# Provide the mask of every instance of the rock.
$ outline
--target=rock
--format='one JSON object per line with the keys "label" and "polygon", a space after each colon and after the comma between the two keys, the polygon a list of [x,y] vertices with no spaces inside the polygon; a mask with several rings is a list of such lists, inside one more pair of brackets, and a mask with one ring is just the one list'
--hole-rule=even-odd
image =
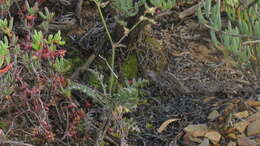
{"label": "rock", "polygon": [[249,125],[247,129],[247,136],[254,136],[260,134],[260,119],[258,120],[257,120],[250,124]]}

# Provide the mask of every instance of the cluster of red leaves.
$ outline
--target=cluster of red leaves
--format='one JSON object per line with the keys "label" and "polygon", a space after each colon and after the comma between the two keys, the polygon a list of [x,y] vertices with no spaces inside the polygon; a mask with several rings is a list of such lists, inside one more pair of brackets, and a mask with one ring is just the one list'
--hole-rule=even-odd
{"label": "cluster of red leaves", "polygon": [[[46,71],[47,68],[33,71],[35,72],[28,72],[23,66],[24,62],[15,64],[13,63],[8,64],[2,68],[0,68],[0,75],[6,73],[12,69],[12,74],[16,81],[15,90],[10,96],[11,102],[13,101],[14,107],[16,113],[9,113],[16,116],[20,114],[27,113],[28,118],[33,122],[33,126],[29,124],[24,127],[20,126],[22,130],[28,128],[32,130],[33,136],[37,137],[44,141],[53,141],[55,137],[60,134],[51,129],[55,127],[57,114],[60,112],[53,110],[52,106],[56,106],[60,103],[60,99],[55,95],[59,94],[57,88],[62,87],[67,87],[68,81],[61,74]],[[19,37],[19,43],[21,47],[22,52],[30,54],[38,59],[55,59],[59,57],[64,57],[66,52],[65,50],[58,50],[52,51],[46,44],[41,50],[35,51],[32,47],[32,34],[30,29],[27,29],[25,35]],[[67,108],[70,109],[69,118],[70,125],[68,131],[68,136],[73,136],[77,135],[77,128],[81,121],[85,115],[84,111],[74,104],[69,104]],[[26,5],[21,3],[21,8],[17,14],[26,20],[27,20],[27,25],[33,27],[34,23],[39,16],[35,14],[36,15],[31,15],[27,13]],[[44,3],[47,0],[35,0],[40,4]],[[0,0],[0,5],[5,4],[6,0]],[[64,119],[64,124],[67,123],[66,119]],[[88,107],[92,107],[89,103]],[[17,125],[21,124],[18,121]],[[52,103],[51,100],[56,101]],[[0,130],[0,136],[1,134],[1,128]],[[45,70],[43,73],[42,70]],[[46,92],[48,89],[48,93]]]}
{"label": "cluster of red leaves", "polygon": [[4,4],[5,2],[5,0],[0,0],[0,4]]}
{"label": "cluster of red leaves", "polygon": [[54,59],[58,57],[64,57],[66,52],[66,50],[61,50],[51,51],[48,47],[44,47],[43,49],[37,51],[32,55],[35,56],[41,59]]}
{"label": "cluster of red leaves", "polygon": [[42,97],[41,93],[45,88],[46,82],[47,80],[38,74],[34,81],[36,81],[32,87],[29,86],[29,83],[27,83],[22,75],[22,67],[21,69],[17,69],[15,72],[15,78],[18,83],[18,88],[19,88],[16,92],[14,98],[17,97],[15,100],[17,103],[19,99],[22,103],[18,109],[22,111],[19,112],[24,112],[23,110],[24,108],[28,109],[27,108],[31,109],[33,113],[31,119],[32,119],[36,120],[38,124],[37,125],[39,126],[34,127],[32,132],[34,136],[39,138],[45,141],[53,141],[55,135],[52,131],[52,125],[47,121],[49,114],[48,110],[49,111],[48,107],[45,102],[41,97]]}
{"label": "cluster of red leaves", "polygon": [[13,63],[8,64],[6,67],[5,67],[2,69],[0,69],[0,75],[5,73],[9,71],[13,66]]}
{"label": "cluster of red leaves", "polygon": [[34,128],[33,131],[33,135],[36,137],[41,138],[47,141],[53,141],[55,137],[55,135],[52,131],[46,130],[43,131],[41,128]]}
{"label": "cluster of red leaves", "polygon": [[67,136],[72,137],[77,135],[77,127],[80,123],[81,119],[83,119],[85,116],[85,112],[81,109],[79,109],[75,111],[70,115],[72,115],[70,125],[69,123],[69,128],[67,132]]}
{"label": "cluster of red leaves", "polygon": [[38,3],[41,4],[47,1],[45,0],[37,0]]}
{"label": "cluster of red leaves", "polygon": [[66,87],[68,84],[68,80],[65,78],[63,78],[65,77],[57,73],[52,77],[52,86],[55,90],[56,89],[59,87]]}
{"label": "cluster of red leaves", "polygon": [[[29,21],[33,21],[38,17],[34,15],[28,15],[24,17]],[[31,25],[30,24],[30,26],[31,26]]]}

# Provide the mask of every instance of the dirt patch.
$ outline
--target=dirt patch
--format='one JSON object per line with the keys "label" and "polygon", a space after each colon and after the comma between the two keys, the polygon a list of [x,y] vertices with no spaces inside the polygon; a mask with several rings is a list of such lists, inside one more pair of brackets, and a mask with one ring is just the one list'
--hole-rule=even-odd
{"label": "dirt patch", "polygon": [[[212,47],[208,34],[201,28],[193,18],[184,21],[182,25],[173,24],[161,29],[153,28],[153,30],[150,34],[155,38],[162,42],[164,50],[162,54],[166,54],[167,62],[167,67],[160,71],[153,70],[161,76],[156,79],[152,79],[155,87],[148,89],[152,94],[146,98],[150,101],[148,105],[139,107],[138,111],[132,115],[137,122],[141,132],[140,134],[132,134],[129,141],[137,145],[175,145],[173,144],[187,145],[182,138],[183,134],[183,128],[190,124],[210,123],[207,117],[212,109],[225,109],[225,103],[230,103],[233,98],[245,97],[248,98],[251,92],[250,88],[242,84],[246,82],[242,73],[225,63],[221,52]],[[172,77],[162,77],[167,72],[171,72],[192,94],[187,95],[175,94],[179,91],[175,88],[176,84],[175,82],[169,83]],[[172,118],[177,118],[182,120],[175,122],[168,127],[166,131],[159,133],[156,131],[163,122]],[[202,101],[210,98],[215,98],[210,103]],[[164,86],[167,81],[166,87]]]}

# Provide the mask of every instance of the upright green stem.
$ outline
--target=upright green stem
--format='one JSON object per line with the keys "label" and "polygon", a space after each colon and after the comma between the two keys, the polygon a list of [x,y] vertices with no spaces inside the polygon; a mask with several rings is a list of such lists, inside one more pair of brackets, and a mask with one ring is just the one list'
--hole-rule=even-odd
{"label": "upright green stem", "polygon": [[111,45],[112,47],[112,52],[111,67],[111,71],[109,85],[109,95],[111,95],[113,87],[114,79],[114,73],[115,52],[116,48],[119,47],[120,44],[129,34],[131,32],[139,25],[144,21],[140,19],[127,33],[125,33],[123,37],[116,43],[114,43],[114,42],[111,35],[109,31],[105,20],[101,9],[101,2],[97,0],[93,0],[97,6],[98,10],[100,16],[104,27],[108,37]]}
{"label": "upright green stem", "polygon": [[114,78],[113,72],[114,68],[115,56],[115,52],[116,46],[114,44],[113,40],[109,31],[105,20],[101,9],[101,3],[96,1],[95,2],[97,6],[98,10],[100,16],[106,32],[109,39],[110,43],[112,47],[112,53],[111,66],[111,70],[112,68],[110,76],[109,89],[109,93],[111,96],[113,86]]}

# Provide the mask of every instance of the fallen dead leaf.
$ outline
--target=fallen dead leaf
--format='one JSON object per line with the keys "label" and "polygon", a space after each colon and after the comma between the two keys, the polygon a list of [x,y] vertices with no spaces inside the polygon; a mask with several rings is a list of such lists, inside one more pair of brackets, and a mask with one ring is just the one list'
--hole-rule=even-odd
{"label": "fallen dead leaf", "polygon": [[168,120],[167,120],[161,124],[161,125],[158,130],[159,134],[160,133],[164,130],[165,130],[168,125],[173,122],[180,120],[181,119],[170,119]]}
{"label": "fallen dead leaf", "polygon": [[196,125],[189,125],[186,127],[184,129],[185,132],[190,134],[194,137],[198,137],[203,136],[208,132],[208,128],[206,124],[200,124]]}
{"label": "fallen dead leaf", "polygon": [[230,127],[225,130],[225,134],[228,134],[233,133],[237,130],[233,127]]}
{"label": "fallen dead leaf", "polygon": [[220,116],[219,112],[215,110],[211,112],[207,118],[208,119],[213,121],[214,120]]}
{"label": "fallen dead leaf", "polygon": [[186,146],[196,146],[198,145],[194,142],[190,140],[191,135],[188,133],[186,133],[183,137],[183,141]]}
{"label": "fallen dead leaf", "polygon": [[260,113],[260,106],[256,107],[257,111],[259,111]]}
{"label": "fallen dead leaf", "polygon": [[236,107],[235,104],[231,104],[233,103],[229,104],[228,104],[223,111],[223,114],[226,115],[230,114],[235,108]]}
{"label": "fallen dead leaf", "polygon": [[216,98],[215,96],[211,96],[209,97],[208,97],[204,99],[203,98],[203,102],[207,102],[206,103]]}
{"label": "fallen dead leaf", "polygon": [[231,141],[226,145],[229,146],[236,146],[236,142]]}
{"label": "fallen dead leaf", "polygon": [[241,102],[241,100],[239,99],[232,99],[230,102],[234,104],[237,104]]}
{"label": "fallen dead leaf", "polygon": [[205,136],[206,137],[214,144],[218,144],[221,138],[221,136],[218,132],[214,131],[213,131],[206,133]]}
{"label": "fallen dead leaf", "polygon": [[247,132],[247,136],[254,136],[260,134],[260,119],[255,121],[254,122],[249,125],[248,124]]}
{"label": "fallen dead leaf", "polygon": [[242,136],[238,136],[238,141],[237,141],[239,146],[257,146],[257,143],[253,140],[252,140],[247,137],[240,135]]}
{"label": "fallen dead leaf", "polygon": [[239,119],[246,118],[250,115],[249,114],[248,111],[242,111],[244,112],[240,112],[233,114],[236,118],[241,118]]}
{"label": "fallen dead leaf", "polygon": [[246,121],[241,121],[243,122],[239,122],[234,125],[234,128],[238,130],[241,134],[244,133],[245,130],[250,123]]}
{"label": "fallen dead leaf", "polygon": [[216,54],[217,51],[214,49],[202,44],[193,42],[190,42],[188,45],[189,48],[191,48],[191,51],[192,57],[200,61],[212,62],[216,62],[219,61],[219,57],[218,59],[215,54]]}
{"label": "fallen dead leaf", "polygon": [[245,101],[246,104],[252,107],[255,107],[260,106],[260,101],[250,100]]}
{"label": "fallen dead leaf", "polygon": [[255,140],[259,145],[260,143],[260,138],[256,138]]}
{"label": "fallen dead leaf", "polygon": [[227,136],[232,139],[237,139],[237,136],[233,133],[229,133]]}
{"label": "fallen dead leaf", "polygon": [[258,112],[250,116],[245,120],[249,122],[257,121],[255,120],[260,119],[260,112]]}
{"label": "fallen dead leaf", "polygon": [[194,142],[198,143],[202,143],[203,142],[202,139],[195,137],[189,136],[189,139]]}

